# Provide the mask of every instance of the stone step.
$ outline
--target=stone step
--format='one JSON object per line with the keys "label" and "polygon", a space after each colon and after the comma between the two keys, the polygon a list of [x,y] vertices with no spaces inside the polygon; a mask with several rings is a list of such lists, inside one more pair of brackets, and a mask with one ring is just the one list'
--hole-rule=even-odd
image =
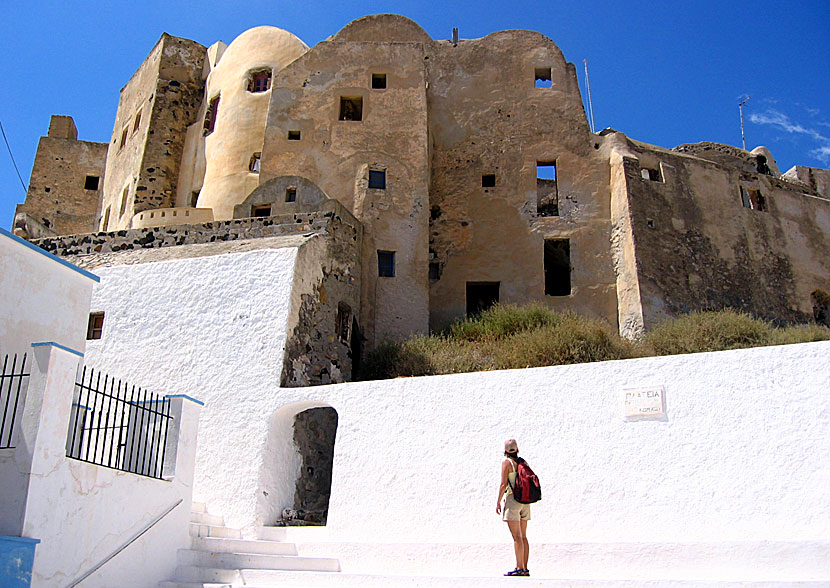
{"label": "stone step", "polygon": [[322,566],[320,561],[313,562],[307,561],[312,558],[292,557],[284,557],[283,569],[270,569],[266,570],[260,569],[209,567],[205,567],[194,565],[179,565],[175,572],[175,583],[228,583],[246,586],[251,583],[248,579],[249,575],[257,573],[260,582],[281,584],[280,574],[287,571],[292,571],[305,574],[317,574],[336,576],[340,564],[335,560],[330,560],[330,570],[320,569],[316,571],[304,571],[313,565]]}
{"label": "stone step", "polygon": [[206,512],[191,512],[191,517],[190,521],[193,523],[203,524],[215,526],[223,526],[224,524],[223,516],[211,514]]}
{"label": "stone step", "polygon": [[189,528],[190,535],[193,537],[210,537],[223,538],[240,539],[242,535],[241,530],[222,526],[218,526],[194,523],[190,523]]}
{"label": "stone step", "polygon": [[192,504],[191,508],[191,512],[198,512],[202,513],[207,512],[207,508],[205,503],[193,501]]}
{"label": "stone step", "polygon": [[270,555],[290,555],[297,556],[296,544],[272,541],[238,539],[211,537],[193,537],[191,545],[193,550],[212,552],[233,553],[261,554]]}
{"label": "stone step", "polygon": [[[331,558],[239,553],[206,552],[189,549],[179,549],[178,554],[178,566],[196,566],[206,568],[227,569],[232,570],[243,569],[288,570],[299,571],[339,572],[340,568],[339,561]],[[218,579],[226,581],[223,577]]]}

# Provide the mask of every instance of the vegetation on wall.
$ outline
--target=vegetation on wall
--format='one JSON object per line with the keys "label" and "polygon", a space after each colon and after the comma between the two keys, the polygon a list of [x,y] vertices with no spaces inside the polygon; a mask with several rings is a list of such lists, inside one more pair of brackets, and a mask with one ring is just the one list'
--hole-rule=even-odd
{"label": "vegetation on wall", "polygon": [[546,366],[651,356],[723,350],[770,345],[830,340],[830,328],[812,325],[777,328],[763,321],[733,310],[697,312],[665,321],[636,341],[632,342],[620,337],[612,327],[603,321],[569,313],[557,313],[535,303],[527,306],[497,305],[473,318],[456,323],[444,333],[414,337],[399,343],[386,343],[379,346],[367,356],[361,371],[360,380]]}

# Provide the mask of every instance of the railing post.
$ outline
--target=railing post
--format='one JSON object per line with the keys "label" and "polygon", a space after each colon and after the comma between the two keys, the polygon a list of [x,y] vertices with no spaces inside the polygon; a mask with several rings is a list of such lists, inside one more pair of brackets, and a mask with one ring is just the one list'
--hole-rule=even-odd
{"label": "railing post", "polygon": [[167,436],[164,446],[164,455],[162,473],[163,478],[168,479],[175,477],[179,480],[192,483],[194,472],[199,416],[204,403],[185,395],[169,395],[164,398],[169,401],[171,418],[168,425]]}

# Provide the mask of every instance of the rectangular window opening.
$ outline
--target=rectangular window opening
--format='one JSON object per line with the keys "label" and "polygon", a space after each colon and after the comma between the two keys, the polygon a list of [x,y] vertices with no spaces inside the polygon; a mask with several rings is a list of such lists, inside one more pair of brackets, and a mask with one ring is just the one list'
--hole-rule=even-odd
{"label": "rectangular window opening", "polygon": [[340,103],[339,120],[344,121],[362,121],[362,109],[363,101],[362,96],[340,96]]}
{"label": "rectangular window opening", "polygon": [[466,282],[466,307],[467,317],[475,317],[499,302],[499,294],[500,282]]}
{"label": "rectangular window opening", "polygon": [[129,126],[127,126],[123,128],[120,142],[119,146],[119,150],[124,147],[125,144],[127,140],[129,131]]}
{"label": "rectangular window opening", "polygon": [[767,206],[765,197],[761,193],[759,189],[749,188],[744,186],[740,186],[741,197],[743,206],[746,208],[759,211],[767,211]]}
{"label": "rectangular window opening", "polygon": [[101,226],[101,230],[103,231],[107,231],[108,229],[110,217],[110,207],[108,206],[105,211],[105,212]]}
{"label": "rectangular window opening", "polygon": [[496,178],[495,174],[484,174],[481,178],[481,186],[487,188],[495,187],[496,183]]}
{"label": "rectangular window opening", "polygon": [[651,168],[641,167],[641,177],[647,180],[657,182],[662,182],[660,170],[655,168]]}
{"label": "rectangular window opening", "polygon": [[136,114],[135,118],[132,132],[135,133],[139,129],[141,120],[141,113],[140,111]]}
{"label": "rectangular window opening", "polygon": [[122,193],[121,200],[119,216],[123,216],[126,210],[128,191],[129,193],[129,187],[125,187]]}
{"label": "rectangular window opening", "polygon": [[88,327],[86,340],[101,339],[102,335],[104,319],[104,312],[94,312],[89,314]]}
{"label": "rectangular window opening", "polygon": [[270,89],[271,81],[271,70],[263,70],[263,71],[252,72],[248,86],[248,91],[252,93],[259,93],[264,92]]}
{"label": "rectangular window opening", "polygon": [[350,341],[351,321],[351,308],[346,302],[339,302],[336,317],[336,332],[341,342],[348,345]]}
{"label": "rectangular window opening", "polygon": [[571,294],[571,268],[569,239],[545,239],[544,244],[544,274],[545,294],[551,296],[567,296]]}
{"label": "rectangular window opening", "polygon": [[261,151],[253,153],[249,163],[249,170],[253,173],[260,173],[261,159]]}
{"label": "rectangular window opening", "polygon": [[98,190],[99,184],[99,176],[86,175],[84,183],[84,190]]}
{"label": "rectangular window opening", "polygon": [[271,216],[271,204],[265,204],[263,205],[253,205],[251,215],[253,217],[266,217]]}
{"label": "rectangular window opening", "polygon": [[440,279],[440,266],[439,262],[430,262],[429,265],[429,277],[428,275],[430,281],[436,281]]}
{"label": "rectangular window opening", "polygon": [[387,75],[384,73],[372,73],[371,84],[372,89],[385,89],[387,86]]}
{"label": "rectangular window opening", "polygon": [[536,168],[537,208],[537,212],[539,216],[547,217],[559,215],[557,173],[556,160],[551,161],[537,161]]}
{"label": "rectangular window opening", "polygon": [[287,187],[285,194],[285,202],[295,202],[297,197],[297,191],[296,187]]}
{"label": "rectangular window opening", "polygon": [[552,82],[551,67],[545,68],[535,68],[535,87],[540,88],[549,88],[552,86]]}
{"label": "rectangular window opening", "polygon": [[395,277],[395,251],[383,251],[377,250],[378,260],[378,277]]}
{"label": "rectangular window opening", "polygon": [[203,128],[203,132],[206,137],[214,131],[218,112],[218,107],[220,99],[219,94],[210,100],[205,116]]}
{"label": "rectangular window opening", "polygon": [[386,170],[369,170],[368,187],[371,189],[377,189],[384,190],[386,187]]}
{"label": "rectangular window opening", "polygon": [[301,131],[299,130],[289,130],[287,134],[287,139],[291,141],[297,141],[301,140]]}
{"label": "rectangular window opening", "polygon": [[200,190],[195,190],[193,192],[192,190],[189,206],[196,209],[198,200],[200,194]]}

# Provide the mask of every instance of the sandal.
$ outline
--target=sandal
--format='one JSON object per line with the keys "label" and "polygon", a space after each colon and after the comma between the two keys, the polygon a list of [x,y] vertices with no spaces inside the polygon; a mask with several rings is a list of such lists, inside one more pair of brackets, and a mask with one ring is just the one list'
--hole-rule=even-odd
{"label": "sandal", "polygon": [[521,569],[523,570],[519,570],[519,575],[522,576],[528,577],[530,576],[529,569]]}
{"label": "sandal", "polygon": [[513,570],[504,574],[504,576],[521,576],[523,571],[517,568]]}

